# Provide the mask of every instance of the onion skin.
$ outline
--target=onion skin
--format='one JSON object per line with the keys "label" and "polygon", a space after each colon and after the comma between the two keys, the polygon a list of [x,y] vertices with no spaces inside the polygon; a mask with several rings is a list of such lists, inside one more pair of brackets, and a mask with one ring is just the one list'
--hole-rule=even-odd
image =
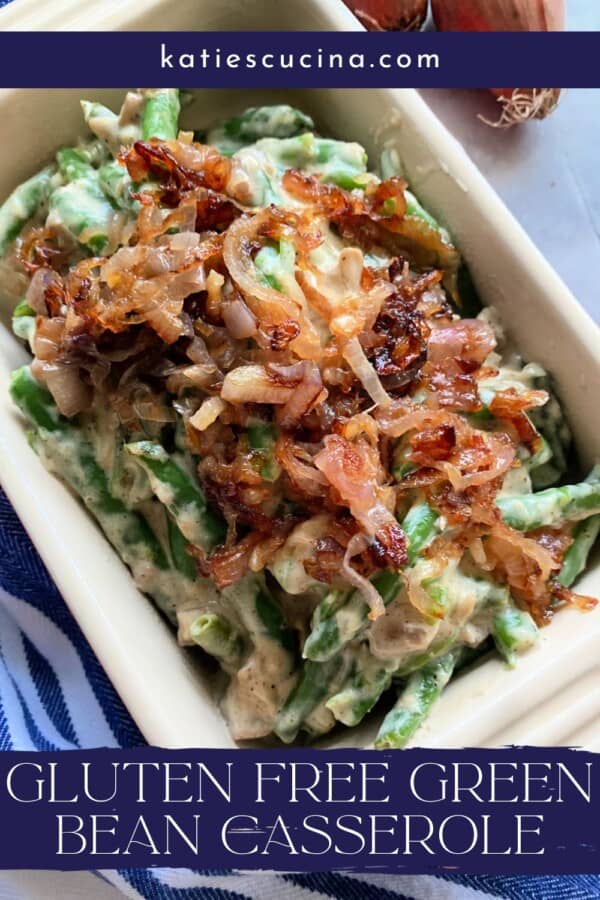
{"label": "onion skin", "polygon": [[490,89],[501,105],[501,116],[496,122],[490,122],[482,116],[482,120],[493,127],[502,128],[510,127],[516,124],[535,119],[544,119],[557,108],[560,100],[561,92],[560,88],[510,89]]}
{"label": "onion skin", "polygon": [[565,29],[565,0],[457,0],[431,0],[432,12],[436,27],[441,31],[559,31]]}
{"label": "onion skin", "polygon": [[428,0],[344,0],[346,5],[369,31],[403,31],[420,30],[427,16]]}
{"label": "onion skin", "polygon": [[[459,0],[432,0],[432,13],[436,27],[441,31],[469,31],[476,32],[509,31],[536,31],[543,32],[564,30],[566,22],[565,11],[565,0]],[[530,120],[546,118],[558,105],[561,92],[559,88],[494,88],[490,90],[501,106],[501,116],[496,122],[483,121],[495,127],[507,127]]]}

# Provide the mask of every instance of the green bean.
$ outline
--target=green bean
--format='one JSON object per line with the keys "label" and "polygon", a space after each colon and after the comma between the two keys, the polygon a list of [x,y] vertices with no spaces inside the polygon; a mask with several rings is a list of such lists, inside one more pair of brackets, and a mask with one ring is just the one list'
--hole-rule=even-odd
{"label": "green bean", "polygon": [[90,129],[109,149],[114,157],[118,156],[123,146],[129,146],[142,138],[140,123],[140,115],[143,104],[142,96],[138,93],[129,92],[126,96],[119,116],[103,104],[82,100],[81,105],[86,123]]}
{"label": "green bean", "polygon": [[12,399],[30,422],[36,427],[50,433],[64,431],[68,428],[68,422],[59,413],[49,392],[34,379],[29,366],[24,366],[11,374],[10,391]]}
{"label": "green bean", "polygon": [[300,111],[286,105],[269,106],[248,108],[243,114],[230,118],[208,133],[206,141],[224,155],[229,156],[246,146],[264,138],[288,138],[313,130],[314,126],[312,119]]}
{"label": "green bean", "polygon": [[438,578],[425,578],[421,583],[421,585],[427,595],[428,598],[422,611],[425,616],[431,618],[445,618],[451,602],[449,591]]}
{"label": "green bean", "polygon": [[210,550],[224,538],[225,531],[223,523],[208,507],[200,487],[186,470],[175,462],[160,444],[150,441],[141,441],[125,445],[126,450],[136,458],[147,474],[154,494],[166,507],[174,519],[179,529],[189,542],[206,550]]}
{"label": "green bean", "polygon": [[[534,481],[534,476],[535,470],[546,466],[551,462],[553,455],[550,445],[544,437],[540,434],[539,439],[539,447],[536,452],[523,462],[532,478],[532,483],[535,490],[540,486],[539,480]],[[552,477],[553,484],[559,474],[557,470]],[[545,475],[541,480],[545,482],[547,479]]]}
{"label": "green bean", "polygon": [[357,190],[365,190],[366,182],[363,172],[355,172],[352,167],[337,166],[331,165],[322,175],[321,179],[324,183],[333,184],[347,191]]}
{"label": "green bean", "polygon": [[56,158],[59,171],[66,182],[74,181],[79,178],[87,178],[93,176],[94,170],[90,163],[85,157],[84,153],[76,148],[68,147],[63,147],[57,151]]}
{"label": "green bean", "polygon": [[405,746],[426,718],[435,702],[450,679],[459,656],[460,651],[457,647],[444,656],[414,673],[409,679],[392,710],[387,714],[381,726],[375,741],[375,749],[401,748]]}
{"label": "green bean", "polygon": [[[359,635],[368,624],[369,607],[360,591],[356,589],[340,597],[339,592],[332,592],[326,596],[317,609],[313,621],[313,627],[304,644],[303,655],[306,659],[322,662],[331,659],[350,641]],[[386,606],[396,597],[401,585],[401,577],[396,573],[382,570],[371,581],[382,597]]]}
{"label": "green bean", "polygon": [[86,124],[94,131],[94,128],[90,125],[94,120],[101,119],[105,119],[116,123],[118,120],[118,115],[101,103],[83,100],[80,103]]}
{"label": "green bean", "polygon": [[107,160],[106,149],[100,141],[92,141],[87,143],[81,143],[74,147],[61,147],[56,154],[56,159],[58,170],[63,179],[66,183],[82,178],[88,178],[95,180],[98,166],[105,164]]}
{"label": "green bean", "polygon": [[60,172],[67,183],[53,191],[50,196],[49,206],[50,212],[48,222],[54,225],[60,225],[73,234],[80,242],[94,253],[100,254],[105,251],[109,243],[109,232],[115,212],[114,207],[103,191],[99,181],[97,170],[86,160],[82,151],[75,148],[63,148],[57,152],[57,161]]}
{"label": "green bean", "polygon": [[392,474],[396,482],[400,482],[409,474],[418,467],[412,460],[412,449],[408,440],[403,441],[398,441],[394,447],[392,463]]}
{"label": "green bean", "polygon": [[247,429],[248,441],[251,449],[260,450],[270,450],[276,439],[276,432],[274,426],[270,423],[264,422],[256,420],[249,423]]}
{"label": "green bean", "polygon": [[[405,189],[406,211],[406,215],[419,218],[434,230],[440,234],[446,242],[450,242],[450,238],[449,234],[429,212],[425,209],[417,198],[410,190]],[[381,152],[380,166],[381,174],[384,179],[388,179],[394,176],[403,175],[403,168],[397,151],[393,148],[386,148]]]}
{"label": "green bean", "polygon": [[514,665],[516,656],[531,648],[537,640],[539,632],[537,626],[529,613],[511,604],[494,616],[492,623],[492,633],[497,650],[506,660],[510,666]]}
{"label": "green bean", "polygon": [[554,392],[552,380],[547,373],[535,377],[533,383],[534,388],[544,390],[550,395],[547,403],[529,412],[531,420],[546,442],[550,451],[550,459],[546,460],[533,468],[531,472],[531,477],[534,490],[541,490],[557,483],[568,469],[568,457],[572,441],[571,433],[557,398]]}
{"label": "green bean", "polygon": [[332,180],[336,175],[357,180],[357,185],[365,180],[360,177],[366,175],[367,156],[363,147],[356,143],[345,142],[316,137],[313,133],[309,132],[297,136],[279,140],[266,138],[258,142],[257,148],[273,159],[281,173],[291,167],[313,170],[325,181]]}
{"label": "green bean", "polygon": [[440,638],[436,638],[426,650],[419,652],[414,652],[400,664],[393,674],[394,681],[402,680],[412,675],[417,671],[430,664],[447,653],[456,645],[459,634],[459,629],[454,629]]}
{"label": "green bean", "polygon": [[346,648],[340,655],[341,663],[334,675],[327,685],[327,691],[315,707],[306,717],[302,723],[301,729],[310,739],[314,739],[332,730],[336,724],[336,719],[332,712],[327,705],[332,698],[341,691],[349,676],[354,666],[354,648]]}
{"label": "green bean", "polygon": [[291,166],[313,170],[318,173],[322,181],[335,184],[346,189],[362,188],[366,185],[367,156],[363,147],[356,143],[338,141],[330,139],[319,138],[310,133],[274,143],[269,147],[267,140],[261,145],[271,151],[283,169]]}
{"label": "green bean", "polygon": [[407,537],[407,553],[409,565],[414,564],[420,551],[432,540],[436,533],[436,523],[439,517],[438,513],[422,501],[413,505],[404,518],[402,525]]}
{"label": "green bean", "polygon": [[[108,467],[110,492],[123,501],[128,508],[133,508],[152,499],[154,495],[147,476],[145,472],[134,459],[124,449],[127,440],[129,435],[121,429],[117,415],[112,409],[103,408],[97,409],[92,422],[88,425],[91,440],[95,433],[111,433],[113,437],[112,449]],[[169,517],[165,513],[164,519],[168,522]]]}
{"label": "green bean", "polygon": [[197,644],[207,653],[217,659],[226,672],[236,671],[239,667],[244,649],[242,637],[225,618],[215,614],[204,614],[197,618],[190,627],[190,634],[193,640]]}
{"label": "green bean", "polygon": [[449,243],[450,241],[450,235],[437,221],[421,204],[414,194],[410,190],[405,190],[406,210],[406,215],[413,216],[422,220],[434,230],[441,234],[444,240]]}
{"label": "green bean", "polygon": [[35,310],[33,310],[25,300],[21,300],[12,312],[12,330],[16,337],[26,342],[31,346],[35,332],[36,316]]}
{"label": "green bean", "polygon": [[36,313],[34,309],[28,304],[26,300],[21,300],[16,306],[13,311],[12,316],[13,318],[30,317],[35,317]]}
{"label": "green bean", "polygon": [[98,178],[100,186],[106,195],[120,208],[126,211],[137,212],[140,204],[131,197],[132,182],[126,168],[116,160],[110,160],[101,166],[98,170]]}
{"label": "green bean", "polygon": [[281,473],[281,469],[274,455],[274,448],[277,437],[276,429],[272,424],[256,420],[250,423],[247,428],[248,443],[251,449],[256,452],[259,458],[259,472],[264,481],[275,482]]}
{"label": "green bean", "polygon": [[328,698],[326,695],[307,716],[302,724],[302,731],[305,732],[309,739],[313,740],[331,731],[336,726],[336,720],[333,714],[327,707]]}
{"label": "green bean", "polygon": [[258,271],[259,277],[275,290],[285,293],[286,278],[293,274],[295,265],[296,253],[294,245],[288,241],[278,241],[264,246],[255,256],[254,263]]}
{"label": "green bean", "polygon": [[540,492],[515,496],[499,497],[496,502],[506,523],[517,530],[528,531],[544,526],[552,527],[568,521],[577,521],[600,513],[600,465],[594,469],[590,480],[578,484],[549,488]]}
{"label": "green bean", "polygon": [[297,644],[295,632],[287,626],[280,606],[268,589],[263,577],[251,575],[246,577],[224,589],[222,594],[236,610],[255,647],[263,643],[285,656],[292,663],[296,660]]}
{"label": "green bean", "polygon": [[142,139],[147,140],[154,138],[165,141],[177,139],[178,129],[178,122],[180,110],[179,91],[175,89],[148,89],[143,91],[144,103],[142,118]]}
{"label": "green bean", "polygon": [[20,233],[25,224],[33,217],[48,197],[54,172],[53,167],[47,167],[17,187],[0,207],[0,255],[4,254],[10,244]]}
{"label": "green bean", "polygon": [[268,636],[290,653],[295,654],[297,650],[297,639],[294,631],[287,627],[280,607],[269,592],[263,587],[257,592],[255,602],[257,614]]}
{"label": "green bean", "polygon": [[314,129],[314,124],[311,118],[299,110],[287,105],[271,105],[273,106],[253,107],[246,109],[244,113],[225,121],[222,126],[225,134],[229,137],[245,143],[252,143],[262,138],[268,137],[281,139],[291,137]]}
{"label": "green bean", "polygon": [[[248,638],[250,649],[242,667],[234,673],[225,698],[226,709],[229,701],[240,702],[236,698],[238,690],[244,685],[249,672],[254,681],[259,677],[264,679],[265,690],[272,692],[278,708],[289,691],[291,685],[295,683],[297,654],[291,645],[290,636],[287,632],[281,611],[267,589],[265,581],[261,576],[251,575],[241,579],[222,590],[221,595],[228,608],[232,610]],[[242,702],[246,703],[246,689],[242,687]]]}
{"label": "green bean", "polygon": [[[112,167],[117,166],[127,178],[127,173],[114,159],[99,169],[95,169],[89,160],[85,147],[62,147],[56,154],[57,168],[68,186],[56,192],[57,196],[51,195],[51,209],[55,216],[59,214],[62,224],[79,238],[84,230],[86,235],[82,242],[96,252],[102,252],[108,243],[108,232],[114,213],[112,193],[104,188],[101,173],[113,171]],[[100,233],[90,239],[87,234],[90,228]]]}
{"label": "green bean", "polygon": [[342,657],[339,655],[323,663],[314,662],[309,660],[305,662],[299,679],[279,713],[273,731],[284,743],[289,743],[294,740],[304,721],[317,706],[326,694],[330,683],[336,676],[343,663]]}
{"label": "green bean", "polygon": [[168,542],[172,562],[176,570],[190,580],[196,580],[198,572],[196,563],[192,557],[187,551],[188,542],[171,516],[166,515]]}
{"label": "green bean", "polygon": [[108,248],[110,220],[115,211],[98,185],[94,187],[91,183],[87,182],[72,182],[55,190],[50,197],[50,215],[49,222],[53,225],[61,225],[78,239],[81,244],[96,254],[101,254]]}
{"label": "green bean", "polygon": [[[51,196],[51,209],[55,216],[59,215],[62,224],[93,251],[99,253],[103,251],[108,243],[108,232],[114,213],[113,203],[117,198],[115,178],[117,168],[121,179],[130,180],[126,170],[114,160],[104,164],[100,169],[95,169],[89,161],[89,154],[84,147],[62,147],[56,154],[58,169],[67,184],[67,188],[61,189],[57,197]],[[124,209],[132,209],[131,204],[120,202],[117,205]],[[90,228],[99,234],[88,235]],[[86,233],[82,241],[82,232]]]}
{"label": "green bean", "polygon": [[[334,597],[327,595],[317,609],[314,617],[312,630],[305,642],[303,652],[304,657],[316,661],[323,661],[331,658],[348,642],[358,636],[367,625],[369,608],[360,591],[356,589],[341,598],[337,592]],[[418,502],[408,512],[403,522],[403,527],[407,535],[409,564],[414,562],[419,552],[435,535],[435,526],[438,516],[426,503]],[[402,584],[401,576],[397,573],[382,571],[373,578],[373,583],[387,606],[396,598]]]}
{"label": "green bean", "polygon": [[456,279],[456,304],[459,314],[464,318],[475,318],[481,311],[483,306],[468,266],[463,261],[458,268]]}
{"label": "green bean", "polygon": [[585,568],[589,554],[593,547],[600,531],[600,515],[595,515],[577,523],[572,534],[573,542],[566,552],[558,579],[563,586],[570,587]]}
{"label": "green bean", "polygon": [[354,667],[350,675],[340,690],[326,703],[326,707],[333,713],[336,719],[348,727],[352,727],[359,724],[375,705],[383,693],[391,685],[393,665],[386,664],[372,655],[366,645],[361,645],[356,654]]}
{"label": "green bean", "polygon": [[[510,595],[507,587],[496,584],[486,578],[469,577],[460,572],[460,581],[455,588],[449,588],[448,607],[456,608],[465,594],[471,595],[475,601],[475,608],[484,610],[485,614],[502,612],[510,602]],[[462,624],[460,620],[448,631],[435,638],[425,650],[413,652],[408,658],[404,658],[394,673],[394,679],[405,678],[449,652],[457,643],[461,636]]]}
{"label": "green bean", "polygon": [[166,570],[169,565],[160,543],[142,516],[127,509],[125,505],[110,493],[105,471],[96,462],[92,447],[83,439],[79,429],[59,414],[49,392],[35,381],[28,366],[15,371],[11,378],[10,392],[14,402],[36,429],[43,453],[56,470],[80,497],[99,522],[111,542],[135,574],[141,561],[143,567],[149,562],[159,569]]}
{"label": "green bean", "polygon": [[66,482],[80,498],[97,521],[109,541],[129,568],[138,587],[148,594],[173,623],[177,624],[176,608],[179,597],[185,594],[189,583],[186,578],[179,580],[179,572],[171,570],[162,545],[143,516],[128,507],[111,492],[106,474],[96,461],[93,449],[79,428],[60,416],[49,393],[35,381],[27,366],[12,374],[11,394],[16,404],[34,426],[33,445],[47,466]]}

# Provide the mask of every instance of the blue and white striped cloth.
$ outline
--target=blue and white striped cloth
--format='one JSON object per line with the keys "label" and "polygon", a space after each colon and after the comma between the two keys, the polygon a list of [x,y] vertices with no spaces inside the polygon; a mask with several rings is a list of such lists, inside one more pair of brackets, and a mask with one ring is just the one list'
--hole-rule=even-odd
{"label": "blue and white striped cloth", "polygon": [[[0,491],[0,749],[49,750],[103,746],[133,747],[145,742],[129,716],[59,594],[5,496]],[[316,900],[327,897],[336,900],[482,900],[493,897],[511,900],[600,900],[600,876],[508,877],[449,875],[440,876],[362,875],[323,873],[297,875],[156,869],[96,872],[128,897],[156,900]],[[3,892],[0,872],[0,899],[9,895]]]}

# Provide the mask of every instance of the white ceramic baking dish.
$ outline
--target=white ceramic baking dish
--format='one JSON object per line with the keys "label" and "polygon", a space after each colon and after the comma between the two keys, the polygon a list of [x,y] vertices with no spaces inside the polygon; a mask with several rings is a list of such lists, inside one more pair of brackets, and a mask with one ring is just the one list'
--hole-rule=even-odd
{"label": "white ceramic baking dish", "polygon": [[[363,143],[374,161],[384,145],[396,147],[411,185],[433,212],[448,225],[469,264],[483,299],[498,308],[508,330],[527,358],[541,362],[555,375],[585,467],[600,455],[600,413],[598,407],[600,333],[465,154],[413,90],[311,90],[286,93],[286,98],[312,112],[324,131]],[[0,327],[0,479],[71,609],[142,732],[151,743],[167,746],[229,746],[232,742],[195,655],[179,649],[168,626],[133,585],[123,565],[69,492],[46,472],[29,447],[23,429],[7,398],[7,375],[25,356],[4,325]],[[511,672],[498,660],[488,660],[450,685],[418,738],[419,743],[451,747],[513,743],[566,744],[600,748],[600,610],[586,615],[564,611],[544,633],[542,643]],[[350,29],[358,26],[342,4],[326,0],[289,0],[285,3],[197,0],[153,0],[134,6],[104,0],[101,4],[64,0],[41,14],[38,0],[18,0],[0,14],[0,28],[222,29]],[[0,198],[40,165],[57,147],[81,134],[79,96],[117,102],[119,91],[0,91],[0,113],[4,134],[0,172]],[[275,92],[219,91],[200,90],[186,117],[197,125],[256,102],[283,96]],[[330,741],[330,746],[369,745],[375,722]],[[600,572],[596,566],[581,582],[581,590],[600,597]]]}

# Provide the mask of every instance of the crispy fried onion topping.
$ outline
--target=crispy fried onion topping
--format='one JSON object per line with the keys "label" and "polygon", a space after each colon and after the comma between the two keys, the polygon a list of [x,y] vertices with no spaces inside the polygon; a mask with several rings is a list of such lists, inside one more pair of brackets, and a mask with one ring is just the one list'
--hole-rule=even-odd
{"label": "crispy fried onion topping", "polygon": [[[21,238],[17,254],[30,279],[26,299],[36,315],[33,374],[50,389],[63,416],[109,410],[124,437],[149,429],[180,450],[184,439],[208,502],[227,524],[227,540],[210,553],[190,547],[201,572],[223,587],[288,557],[300,562],[292,582],[298,590],[316,582],[360,590],[376,620],[385,606],[370,577],[379,569],[405,572],[408,540],[399,522],[418,493],[448,523],[449,533],[430,546],[426,560],[431,578],[464,559],[495,576],[543,623],[560,604],[590,605],[555,581],[570,537],[560,529],[520,535],[502,522],[494,502],[507,474],[518,464],[519,447],[534,453],[541,441],[528,413],[548,400],[544,391],[499,387],[484,411],[478,382],[495,376],[495,331],[482,319],[459,319],[452,311],[459,257],[443,230],[407,210],[406,185],[400,178],[366,180],[364,189],[345,190],[294,168],[284,173],[281,186],[293,208],[244,206],[241,185],[251,177],[236,156],[228,160],[211,147],[190,141],[138,141],[120,159],[136,186],[139,215],[124,226],[116,216],[107,256],[83,258],[75,240],[33,224]],[[413,616],[435,620],[431,597],[418,579],[402,575]],[[177,412],[185,427],[175,429]]]}

